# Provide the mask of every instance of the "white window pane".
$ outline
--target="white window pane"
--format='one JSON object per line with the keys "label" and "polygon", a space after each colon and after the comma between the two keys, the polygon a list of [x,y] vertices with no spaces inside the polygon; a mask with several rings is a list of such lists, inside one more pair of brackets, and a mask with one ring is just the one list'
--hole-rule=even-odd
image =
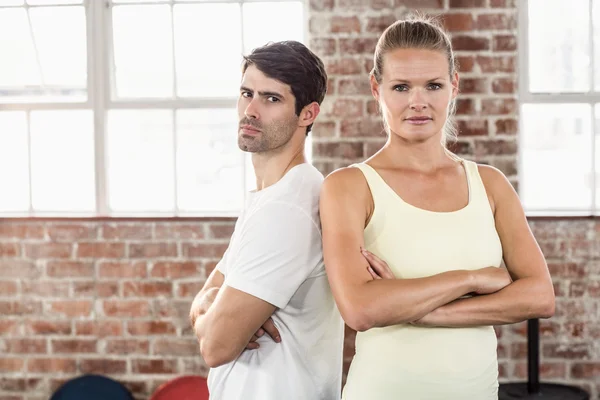
{"label": "white window pane", "polygon": [[118,212],[135,212],[172,211],[174,207],[174,195],[173,112],[169,110],[113,110],[108,113],[107,136],[107,157],[106,155],[109,204],[111,210]]}
{"label": "white window pane", "polygon": [[596,142],[595,167],[596,175],[595,179],[596,185],[596,213],[600,215],[600,102],[596,106],[596,121],[595,125],[596,129],[596,137],[595,135]]}
{"label": "white window pane", "polygon": [[[44,83],[49,86],[64,87],[73,87],[85,89],[87,76],[86,33],[85,7],[75,7],[43,7],[30,9],[30,14],[33,32],[41,63]],[[57,30],[57,26],[62,27]]]}
{"label": "white window pane", "polygon": [[255,2],[243,4],[244,53],[249,53],[255,48],[262,46],[272,41],[273,42],[284,40],[295,40],[300,42],[304,41],[304,15],[303,3],[298,1],[276,3],[272,2]]}
{"label": "white window pane", "polygon": [[171,0],[112,0],[112,3],[116,4],[123,3],[170,3]]}
{"label": "white window pane", "polygon": [[0,6],[9,6],[18,5],[22,5],[24,4],[24,0],[2,0],[4,1],[0,2]]}
{"label": "white window pane", "polygon": [[173,97],[173,71],[171,9],[169,5],[134,6],[117,6],[113,8],[114,59],[115,63],[116,88],[118,97],[140,98]]}
{"label": "white window pane", "polygon": [[600,0],[593,0],[593,6],[594,36],[593,40],[595,49],[595,59],[594,63],[595,67],[595,75],[594,79],[595,85],[595,90],[600,92]]}
{"label": "white window pane", "polygon": [[[5,103],[11,102],[66,101],[86,101],[86,29],[85,12],[83,7],[41,7],[29,9],[29,13],[24,9],[0,9],[0,52],[3,56],[0,66],[0,102]],[[61,30],[55,27],[61,25]]]}
{"label": "white window pane", "polygon": [[57,111],[32,111],[30,117],[31,143],[32,201],[33,208],[37,210],[58,211],[93,211],[95,207],[95,177],[93,119],[92,111],[87,110],[61,110]]}
{"label": "white window pane", "polygon": [[82,4],[83,0],[27,0],[27,4],[32,5],[55,5],[74,4]]}
{"label": "white window pane", "polygon": [[[589,70],[591,61],[590,46],[590,33],[589,0],[529,0],[529,39],[528,43],[529,51],[529,80],[531,92],[588,92],[591,86]],[[560,21],[560,29],[557,29],[556,21]]]}
{"label": "white window pane", "polygon": [[527,210],[589,210],[591,206],[591,181],[592,153],[590,148],[591,142],[591,107],[587,104],[526,104],[522,107],[523,135],[521,152],[522,166],[521,198]]}
{"label": "white window pane", "polygon": [[[237,97],[241,76],[241,21],[239,4],[196,4],[192,5],[174,5],[176,62],[177,74],[177,88],[179,96],[210,97]],[[219,32],[219,40],[199,40],[199,38],[208,38],[214,36],[214,32]],[[215,63],[209,60],[218,60],[218,69],[215,69]]]}
{"label": "white window pane", "polygon": [[2,196],[0,196],[0,211],[28,211],[30,202],[29,197],[29,171],[28,160],[29,162],[27,131],[27,122],[25,112],[0,112],[0,186],[2,189]]}
{"label": "white window pane", "polygon": [[178,203],[180,210],[191,211],[227,212],[240,210],[243,203],[244,189],[243,185],[244,155],[237,145],[238,118],[236,109],[201,109],[197,110],[181,110],[177,112],[177,171]]}

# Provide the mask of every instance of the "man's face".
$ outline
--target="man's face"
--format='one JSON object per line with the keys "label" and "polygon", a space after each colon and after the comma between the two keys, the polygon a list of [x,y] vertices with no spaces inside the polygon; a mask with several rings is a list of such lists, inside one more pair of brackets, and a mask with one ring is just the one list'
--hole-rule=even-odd
{"label": "man's face", "polygon": [[299,118],[295,113],[295,98],[292,93],[290,86],[266,76],[253,65],[249,65],[243,76],[238,103],[239,128],[238,139],[238,144],[241,150],[254,153],[268,152],[279,148],[287,144],[299,127]]}

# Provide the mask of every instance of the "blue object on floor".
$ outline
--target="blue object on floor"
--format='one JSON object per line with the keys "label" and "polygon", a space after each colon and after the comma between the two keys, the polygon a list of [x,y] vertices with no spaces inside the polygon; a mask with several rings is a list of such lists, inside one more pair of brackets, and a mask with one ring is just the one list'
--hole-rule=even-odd
{"label": "blue object on floor", "polygon": [[119,382],[104,376],[98,375],[84,375],[65,382],[53,395],[49,400],[134,400],[134,398],[127,388]]}

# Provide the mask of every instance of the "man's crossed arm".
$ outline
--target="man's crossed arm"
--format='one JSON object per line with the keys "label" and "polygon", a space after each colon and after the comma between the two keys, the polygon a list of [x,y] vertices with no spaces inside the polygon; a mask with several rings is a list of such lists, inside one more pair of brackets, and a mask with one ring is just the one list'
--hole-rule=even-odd
{"label": "man's crossed arm", "polygon": [[203,287],[194,300],[190,312],[190,322],[199,341],[201,355],[209,367],[214,368],[234,360],[246,349],[256,349],[260,346],[254,341],[266,332],[277,342],[281,341],[280,336],[272,321],[271,316],[275,310],[275,306],[261,299],[223,284],[225,276],[215,268]]}

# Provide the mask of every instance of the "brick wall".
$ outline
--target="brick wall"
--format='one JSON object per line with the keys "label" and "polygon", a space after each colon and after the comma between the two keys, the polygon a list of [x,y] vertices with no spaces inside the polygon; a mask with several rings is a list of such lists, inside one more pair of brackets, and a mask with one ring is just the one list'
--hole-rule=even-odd
{"label": "brick wall", "polygon": [[[0,221],[0,400],[46,400],[57,385],[76,374],[91,372],[106,374],[126,383],[139,399],[147,399],[157,385],[175,375],[206,372],[187,322],[188,309],[193,296],[224,250],[232,230],[232,220],[213,219],[180,221]],[[367,157],[382,144],[381,124],[368,88],[367,72],[372,67],[372,53],[377,36],[393,20],[404,15],[410,6],[442,15],[452,35],[462,78],[458,117],[460,136],[458,152],[472,159],[499,167],[516,183],[517,98],[516,93],[516,21],[515,0],[310,0],[310,44],[324,58],[331,78],[330,91],[314,133],[314,161],[324,173]],[[598,398],[600,387],[600,291],[600,222],[593,220],[538,219],[531,224],[549,262],[558,298],[556,317],[541,323],[542,378],[584,386]],[[503,380],[520,380],[526,377],[526,324],[499,327],[499,360]],[[346,369],[353,354],[353,332],[347,331]]]}

